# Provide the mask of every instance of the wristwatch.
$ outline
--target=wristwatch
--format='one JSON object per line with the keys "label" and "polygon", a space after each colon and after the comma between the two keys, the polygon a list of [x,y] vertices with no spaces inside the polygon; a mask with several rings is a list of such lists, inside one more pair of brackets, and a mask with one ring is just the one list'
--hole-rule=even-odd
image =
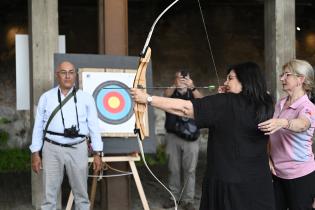
{"label": "wristwatch", "polygon": [[93,155],[97,155],[98,156],[103,157],[103,152],[101,151],[95,151],[94,150]]}
{"label": "wristwatch", "polygon": [[153,99],[152,96],[149,95],[147,98],[147,102],[150,106],[151,104]]}
{"label": "wristwatch", "polygon": [[40,154],[39,151],[35,151],[37,152],[33,152],[32,155],[39,155]]}

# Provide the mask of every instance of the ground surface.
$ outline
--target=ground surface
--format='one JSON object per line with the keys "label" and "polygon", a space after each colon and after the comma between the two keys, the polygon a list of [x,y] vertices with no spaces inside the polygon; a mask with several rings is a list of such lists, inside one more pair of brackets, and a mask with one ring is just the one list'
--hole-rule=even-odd
{"label": "ground surface", "polygon": [[[31,204],[31,177],[29,171],[24,173],[0,173],[0,210],[32,210],[34,209]],[[167,200],[169,196],[165,189],[159,184],[153,178],[145,167],[138,167],[138,170],[147,199],[151,210],[164,210],[162,207],[163,203]],[[198,209],[200,199],[201,191],[201,183],[205,166],[205,159],[204,155],[200,155],[199,160],[197,171],[196,198],[195,199],[196,205],[194,206]],[[139,210],[143,209],[140,199],[138,195],[136,187],[133,180],[131,182],[131,194],[132,210]],[[156,165],[151,167],[151,169],[165,184],[167,180],[167,165]],[[66,200],[69,190],[66,183],[63,186],[64,190],[63,197],[63,201],[64,207],[66,204]],[[101,210],[99,203],[96,203],[95,210]],[[182,209],[179,206],[178,210]]]}

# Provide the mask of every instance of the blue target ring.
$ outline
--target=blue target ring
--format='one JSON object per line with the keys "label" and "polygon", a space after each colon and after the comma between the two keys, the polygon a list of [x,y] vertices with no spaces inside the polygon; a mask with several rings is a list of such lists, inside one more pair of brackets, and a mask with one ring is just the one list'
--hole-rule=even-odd
{"label": "blue target ring", "polygon": [[103,121],[110,124],[120,124],[130,119],[133,114],[133,102],[129,93],[129,87],[124,84],[118,81],[107,81],[101,84],[93,91],[93,96],[95,100],[99,118]]}

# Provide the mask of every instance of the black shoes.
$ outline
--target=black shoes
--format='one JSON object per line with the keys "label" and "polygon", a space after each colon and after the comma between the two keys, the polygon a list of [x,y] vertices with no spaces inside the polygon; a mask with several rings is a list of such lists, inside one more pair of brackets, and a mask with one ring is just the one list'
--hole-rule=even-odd
{"label": "black shoes", "polygon": [[[181,209],[184,210],[196,210],[196,208],[195,208],[193,203],[191,202],[181,202],[177,205],[180,205]],[[167,202],[163,204],[163,208],[166,209],[174,208],[175,206],[175,204],[173,200],[168,200]]]}
{"label": "black shoes", "polygon": [[183,210],[196,210],[196,209],[193,204],[194,203],[188,202],[187,203],[183,203],[181,206]]}
{"label": "black shoes", "polygon": [[175,206],[175,204],[173,200],[169,200],[163,204],[163,208],[167,209],[172,208],[176,207]]}

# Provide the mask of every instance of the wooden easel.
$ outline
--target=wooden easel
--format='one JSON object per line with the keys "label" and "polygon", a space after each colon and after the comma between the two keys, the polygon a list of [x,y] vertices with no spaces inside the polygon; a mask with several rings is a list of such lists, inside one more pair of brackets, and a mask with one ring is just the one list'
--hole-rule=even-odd
{"label": "wooden easel", "polygon": [[[135,163],[135,161],[140,161],[140,157],[138,154],[135,156],[120,156],[102,157],[102,162],[122,162],[126,161],[129,162],[129,163],[135,182],[144,210],[149,210],[149,206],[142,186],[141,182]],[[90,199],[91,206],[90,210],[93,210],[96,190],[97,178],[93,176]],[[71,210],[73,204],[74,198],[71,190],[68,200],[66,208],[66,210]],[[88,161],[91,163],[93,162],[93,157],[90,157]]]}

